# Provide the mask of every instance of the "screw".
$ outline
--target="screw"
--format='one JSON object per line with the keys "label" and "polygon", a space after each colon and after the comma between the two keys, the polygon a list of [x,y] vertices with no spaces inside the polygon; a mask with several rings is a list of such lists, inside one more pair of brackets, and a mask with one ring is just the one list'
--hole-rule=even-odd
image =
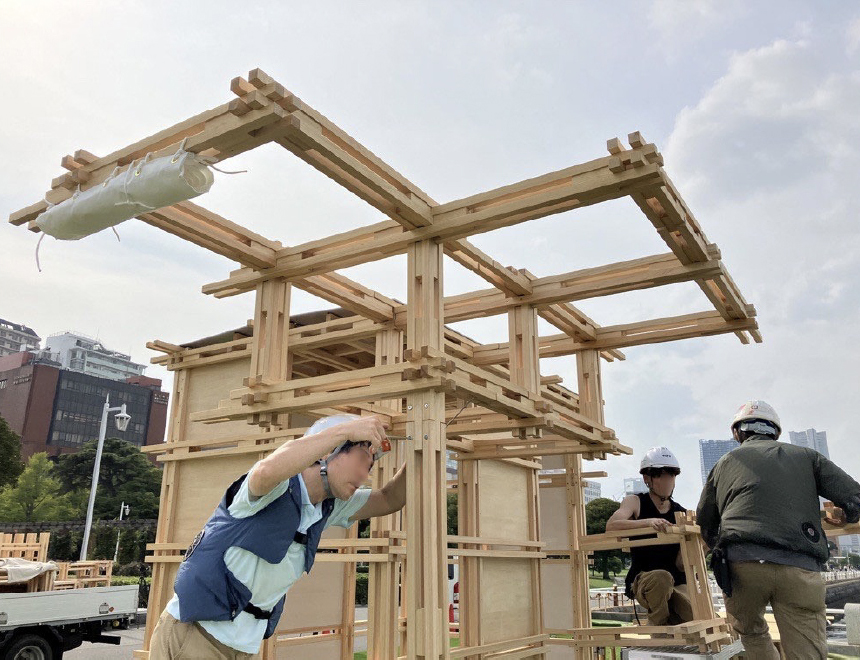
{"label": "screw", "polygon": [[412,405],[408,405],[407,408],[408,410],[412,410],[413,408],[413,406]]}
{"label": "screw", "polygon": [[428,434],[425,434],[424,437],[425,440],[428,440],[429,438]]}
{"label": "screw", "polygon": [[407,436],[406,439],[411,441],[412,440],[412,436],[410,435],[411,436]]}
{"label": "screw", "polygon": [[429,408],[429,403],[425,403],[424,406],[425,410],[427,408]]}

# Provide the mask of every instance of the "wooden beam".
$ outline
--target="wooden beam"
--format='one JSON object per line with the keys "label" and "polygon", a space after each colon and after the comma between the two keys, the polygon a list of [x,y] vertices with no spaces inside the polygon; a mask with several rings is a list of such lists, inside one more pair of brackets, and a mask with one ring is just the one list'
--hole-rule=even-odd
{"label": "wooden beam", "polygon": [[291,249],[289,255],[279,256],[276,267],[259,272],[245,271],[235,274],[228,279],[204,286],[204,293],[214,294],[223,292],[238,293],[256,285],[257,281],[277,276],[291,279],[311,273],[322,273],[403,253],[409,245],[421,240],[452,240],[509,226],[555,213],[621,197],[660,178],[659,168],[652,165],[619,173],[610,172],[607,158],[595,161],[468,198],[433,208],[433,225],[414,229],[398,229],[396,223],[370,226],[364,233],[351,232],[352,244],[344,246],[340,235],[332,237],[335,248],[328,250],[323,242],[315,241],[312,254],[306,256],[303,245]]}
{"label": "wooden beam", "polygon": [[[557,357],[574,354],[586,350],[596,349],[601,351],[640,345],[673,341],[690,338],[753,330],[758,327],[754,318],[726,322],[718,312],[702,312],[693,314],[651,320],[634,323],[602,327],[597,332],[595,341],[578,341],[561,334],[542,337],[539,343],[540,357]],[[499,364],[506,361],[508,349],[506,344],[495,344],[473,348],[473,363],[477,365]]]}
{"label": "wooden beam", "polygon": [[723,267],[720,261],[711,261],[701,264],[683,265],[670,253],[571,272],[560,275],[536,279],[532,282],[533,290],[530,295],[513,298],[492,289],[471,292],[445,298],[446,323],[494,315],[506,312],[509,308],[523,304],[529,304],[539,307],[554,304],[683,282],[720,273]]}

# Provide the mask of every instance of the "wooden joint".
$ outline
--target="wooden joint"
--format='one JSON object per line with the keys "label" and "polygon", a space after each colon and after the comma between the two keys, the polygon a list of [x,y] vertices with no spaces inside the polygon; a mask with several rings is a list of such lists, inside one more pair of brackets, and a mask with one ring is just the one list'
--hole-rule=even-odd
{"label": "wooden joint", "polygon": [[251,111],[251,107],[241,98],[233,98],[228,105],[228,111],[235,116],[239,117],[249,113]]}
{"label": "wooden joint", "polygon": [[273,78],[267,74],[260,68],[256,68],[249,71],[248,76],[248,81],[255,87],[259,89],[275,82]]}
{"label": "wooden joint", "polygon": [[238,97],[241,97],[254,91],[256,88],[244,78],[239,75],[231,80],[230,87],[230,91]]}
{"label": "wooden joint", "polygon": [[635,131],[628,134],[628,141],[631,147],[635,149],[642,148],[646,143],[646,142],[639,131]]}
{"label": "wooden joint", "polygon": [[619,138],[615,137],[607,140],[607,148],[608,152],[612,155],[616,155],[625,150],[623,144]]}

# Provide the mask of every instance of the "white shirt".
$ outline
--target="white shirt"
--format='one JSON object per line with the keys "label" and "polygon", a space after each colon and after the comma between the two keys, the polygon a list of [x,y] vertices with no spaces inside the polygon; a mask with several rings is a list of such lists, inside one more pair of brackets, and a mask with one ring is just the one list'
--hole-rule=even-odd
{"label": "white shirt", "polygon": [[[305,560],[305,546],[292,541],[283,560],[277,564],[272,564],[248,551],[238,547],[230,547],[225,554],[225,562],[229,571],[251,591],[251,603],[264,610],[271,610],[304,572]],[[200,621],[200,625],[210,634],[223,644],[246,653],[258,653],[268,622],[243,611],[232,621]],[[283,494],[289,486],[289,480],[283,481],[265,496],[252,500],[248,488],[249,479],[245,478],[227,511],[235,518],[244,518],[254,515]],[[364,506],[370,494],[370,489],[358,489],[348,500],[335,500],[334,507],[325,527],[336,525],[346,528],[352,525],[351,517]],[[297,531],[304,533],[323,516],[321,503],[311,504],[303,478],[299,473],[298,478],[301,489],[301,519]],[[180,620],[181,606],[175,593],[165,610],[172,616]]]}

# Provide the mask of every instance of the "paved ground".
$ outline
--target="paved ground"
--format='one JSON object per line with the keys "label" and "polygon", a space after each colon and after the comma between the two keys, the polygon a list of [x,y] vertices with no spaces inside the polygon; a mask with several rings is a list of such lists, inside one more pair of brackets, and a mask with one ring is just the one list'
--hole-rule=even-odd
{"label": "paved ground", "polygon": [[135,649],[143,648],[144,626],[135,627],[133,624],[128,630],[119,630],[105,633],[121,637],[121,644],[117,646],[85,642],[78,648],[68,652],[63,655],[64,660],[131,660]]}
{"label": "paved ground", "polygon": [[[119,636],[122,643],[118,646],[85,642],[80,647],[64,654],[64,660],[131,660],[135,649],[143,648],[144,625],[136,627],[133,623],[128,630],[119,630],[106,633]],[[366,637],[362,635],[355,640],[355,651],[366,651]],[[358,607],[355,616],[356,620],[367,620],[367,608]]]}

